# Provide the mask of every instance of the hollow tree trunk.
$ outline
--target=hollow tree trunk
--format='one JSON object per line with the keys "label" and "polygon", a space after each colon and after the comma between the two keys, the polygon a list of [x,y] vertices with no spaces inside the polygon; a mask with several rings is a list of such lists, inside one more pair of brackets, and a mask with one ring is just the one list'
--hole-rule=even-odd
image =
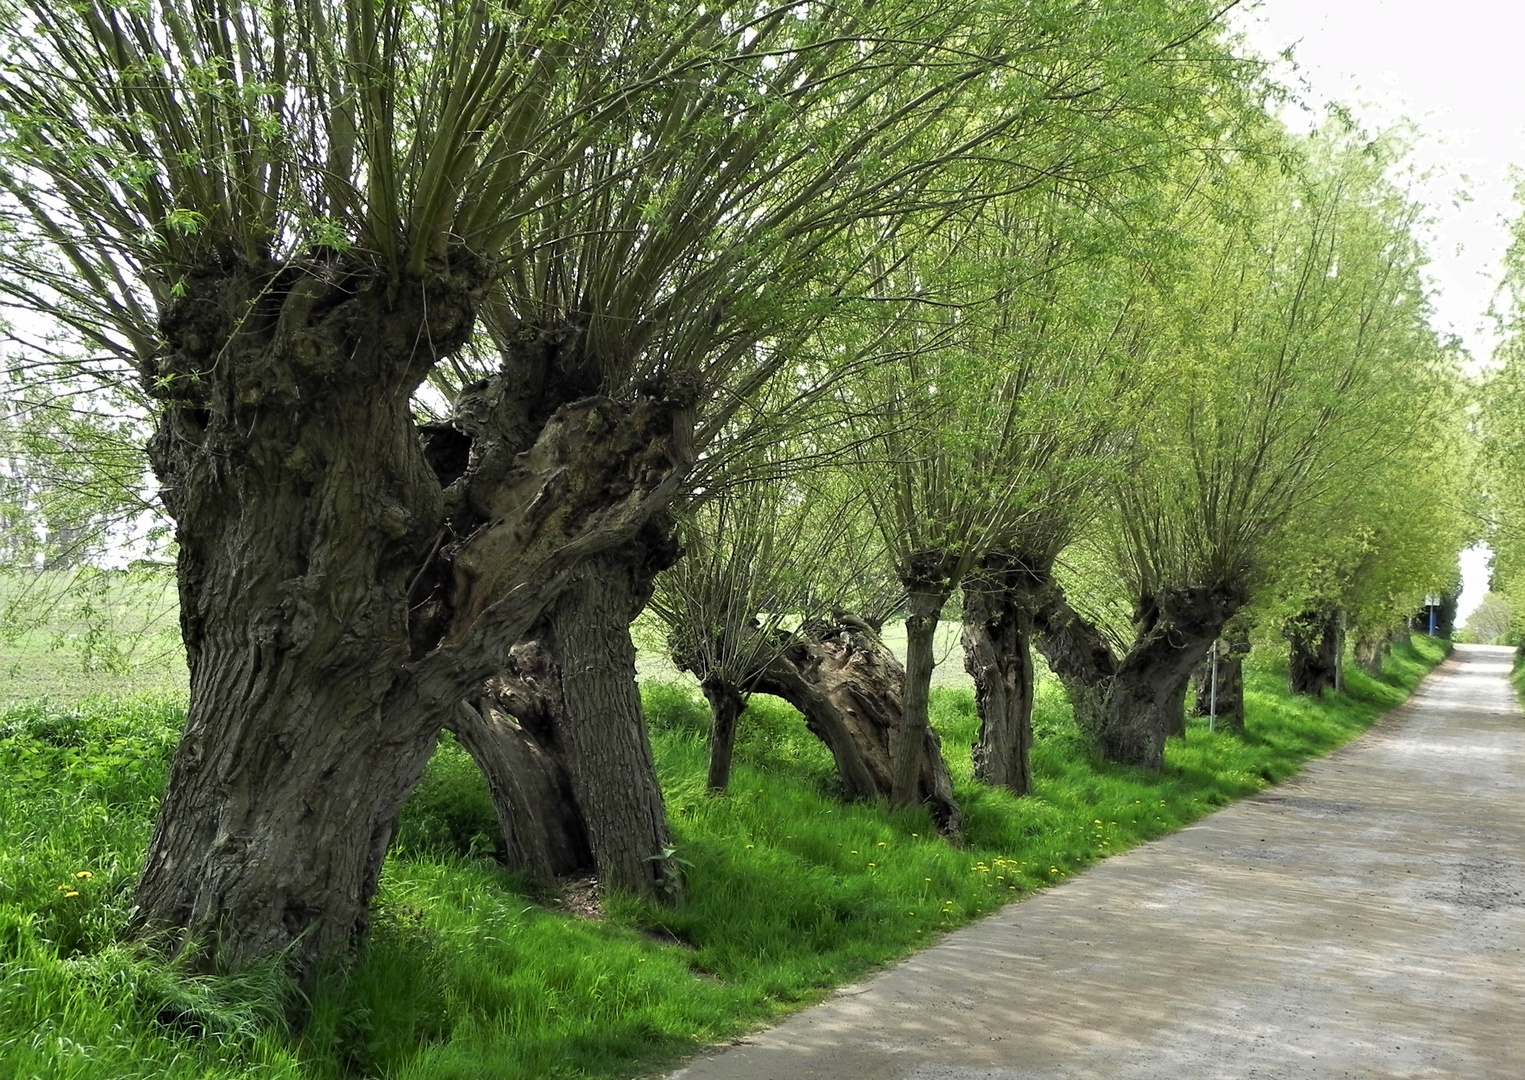
{"label": "hollow tree trunk", "polygon": [[1250,642],[1246,633],[1231,634],[1219,640],[1216,694],[1214,699],[1211,656],[1198,669],[1195,687],[1195,713],[1200,716],[1210,716],[1212,707],[1216,705],[1216,725],[1232,732],[1244,732],[1244,718],[1243,660],[1250,652]]}
{"label": "hollow tree trunk", "polygon": [[561,670],[553,651],[536,637],[513,648],[502,676],[491,681],[489,691],[473,703],[464,703],[449,726],[485,775],[505,840],[504,865],[525,873],[544,886],[554,887],[558,878],[593,871],[594,862],[587,829],[573,793],[563,734],[568,722],[561,694]]}
{"label": "hollow tree trunk", "polygon": [[1005,788],[1020,796],[1031,791],[1030,759],[1035,676],[1031,649],[1032,617],[1027,598],[1032,577],[1020,564],[1003,555],[985,558],[979,571],[964,582],[963,642],[966,668],[974,682],[980,729],[972,751],[975,778],[984,783]]}
{"label": "hollow tree trunk", "polygon": [[1289,646],[1289,681],[1292,692],[1318,698],[1325,690],[1337,687],[1342,645],[1338,611],[1316,610],[1302,613],[1288,622],[1285,633]]}
{"label": "hollow tree trunk", "polygon": [[949,594],[943,589],[912,585],[908,594],[907,648],[901,718],[898,732],[893,742],[894,766],[890,795],[891,805],[901,807],[916,805],[920,800],[919,781],[924,761],[926,737],[931,730],[929,719],[929,696],[931,679],[935,665],[935,636],[942,608]]}
{"label": "hollow tree trunk", "polygon": [[[905,681],[905,670],[866,622],[841,616],[833,623],[810,623],[751,683],[753,690],[781,697],[801,711],[810,730],[825,742],[836,760],[839,775],[851,798],[888,797],[893,781],[894,760],[891,751],[899,728]],[[963,819],[954,798],[938,735],[929,725],[923,732],[917,786],[917,800],[928,807],[942,832],[955,836],[961,829]]]}
{"label": "hollow tree trunk", "polygon": [[740,692],[733,684],[714,675],[701,681],[701,689],[710,705],[713,721],[707,787],[712,792],[724,792],[728,788],[733,758],[738,719],[746,704]]}
{"label": "hollow tree trunk", "polygon": [[482,395],[469,391],[449,428],[421,433],[413,424],[410,395],[435,363],[467,340],[489,274],[471,260],[432,266],[425,279],[394,281],[329,257],[280,266],[227,261],[186,279],[185,297],[166,308],[149,384],[165,408],[149,453],[177,528],[181,623],[190,674],[189,714],[136,892],[135,932],[172,943],[204,942],[211,964],[286,951],[299,966],[349,947],[362,932],[398,811],[420,778],[441,726],[501,665],[504,646],[523,636],[584,560],[626,542],[667,502],[686,467],[687,401],[641,403],[632,409],[600,398],[545,409],[511,438],[493,438],[470,412]]}

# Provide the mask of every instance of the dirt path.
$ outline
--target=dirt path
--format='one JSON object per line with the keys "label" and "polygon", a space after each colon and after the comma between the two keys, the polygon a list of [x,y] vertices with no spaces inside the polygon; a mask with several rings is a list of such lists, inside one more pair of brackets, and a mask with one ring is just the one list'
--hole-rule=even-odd
{"label": "dirt path", "polygon": [[942,943],[738,1046],[691,1064],[673,1080],[1050,1080],[1080,1078],[1135,1080],[1446,1077],[1461,1080],[1522,1080],[1525,1070],[1525,725],[1507,683],[1509,650],[1462,646],[1413,699],[1369,734],[1285,784],[1093,869],[946,938]]}

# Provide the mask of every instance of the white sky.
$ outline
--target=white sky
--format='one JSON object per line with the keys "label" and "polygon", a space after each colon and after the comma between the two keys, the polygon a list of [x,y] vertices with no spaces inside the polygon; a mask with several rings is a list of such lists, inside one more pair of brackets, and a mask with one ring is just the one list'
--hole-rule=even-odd
{"label": "white sky", "polygon": [[[1263,0],[1232,17],[1258,52],[1272,57],[1291,45],[1298,71],[1282,71],[1283,80],[1300,83],[1305,101],[1320,109],[1328,101],[1344,101],[1370,127],[1385,127],[1405,117],[1419,127],[1415,162],[1437,174],[1420,192],[1437,220],[1427,241],[1439,328],[1459,335],[1477,360],[1488,358],[1494,338],[1486,315],[1506,241],[1503,219],[1513,214],[1510,166],[1525,164],[1525,4],[1510,0]],[[1455,195],[1464,189],[1472,199],[1457,206]]]}
{"label": "white sky", "polygon": [[[1263,0],[1233,17],[1254,48],[1269,58],[1291,46],[1297,70],[1280,70],[1315,114],[1311,117],[1287,116],[1295,126],[1305,126],[1330,101],[1344,102],[1368,126],[1381,129],[1405,118],[1416,127],[1414,163],[1433,176],[1418,191],[1434,219],[1427,242],[1438,329],[1459,336],[1477,362],[1490,357],[1495,338],[1488,313],[1507,239],[1505,220],[1515,214],[1510,167],[1525,166],[1525,4],[1510,0]],[[1459,623],[1480,603],[1487,586],[1487,549],[1476,547],[1463,555]]]}

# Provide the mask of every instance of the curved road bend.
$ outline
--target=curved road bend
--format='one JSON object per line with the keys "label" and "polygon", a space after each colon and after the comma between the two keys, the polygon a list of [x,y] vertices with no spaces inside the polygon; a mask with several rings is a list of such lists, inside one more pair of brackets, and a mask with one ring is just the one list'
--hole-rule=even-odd
{"label": "curved road bend", "polygon": [[1105,861],[1068,881],[1002,911],[770,1030],[693,1062],[671,1080],[996,1080],[1305,1078],[1523,1080],[1525,1064],[1525,724],[1507,681],[1511,653],[1505,649],[1461,645],[1410,701],[1364,736],[1279,786],[1214,814],[1189,828]]}

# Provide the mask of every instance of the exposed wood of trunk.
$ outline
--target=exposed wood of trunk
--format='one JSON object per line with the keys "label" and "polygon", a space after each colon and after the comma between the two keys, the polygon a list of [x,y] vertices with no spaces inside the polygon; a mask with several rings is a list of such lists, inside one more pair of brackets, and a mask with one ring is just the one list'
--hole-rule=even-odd
{"label": "exposed wood of trunk", "polygon": [[[889,796],[893,780],[892,744],[900,723],[905,680],[904,669],[868,624],[856,619],[840,618],[832,623],[811,623],[751,684],[755,691],[779,696],[801,711],[809,728],[831,748],[844,786],[853,797]],[[941,831],[956,835],[963,825],[936,731],[929,726],[923,731],[917,785],[918,801],[928,806]]]}
{"label": "exposed wood of trunk", "polygon": [[991,556],[982,561],[981,570],[964,582],[963,643],[966,669],[973,679],[980,727],[972,752],[975,778],[1024,796],[1031,791],[1030,759],[1035,678],[1031,648],[1032,626],[1032,598],[1037,581],[1019,563],[1003,556]]}
{"label": "exposed wood of trunk", "polygon": [[1338,674],[1342,641],[1338,611],[1328,609],[1307,611],[1288,621],[1285,634],[1289,647],[1289,681],[1292,692],[1317,698],[1327,689],[1337,688],[1339,680]]}
{"label": "exposed wood of trunk", "polygon": [[567,719],[561,696],[561,673],[552,650],[539,640],[531,640],[513,648],[504,674],[491,682],[489,691],[473,704],[465,704],[449,726],[486,776],[505,841],[504,865],[527,874],[550,888],[560,877],[592,871],[594,862],[586,827],[573,793],[562,735]]}
{"label": "exposed wood of trunk", "polygon": [[738,688],[720,677],[712,675],[701,682],[701,689],[710,705],[713,721],[707,787],[712,792],[724,792],[728,787],[734,751],[738,719],[746,704]]}

